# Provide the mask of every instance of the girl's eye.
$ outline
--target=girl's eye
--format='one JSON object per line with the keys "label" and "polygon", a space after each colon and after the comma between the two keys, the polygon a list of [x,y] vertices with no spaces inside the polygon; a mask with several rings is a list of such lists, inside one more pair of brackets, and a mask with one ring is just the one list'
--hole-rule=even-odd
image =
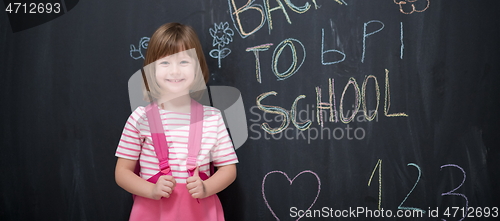
{"label": "girl's eye", "polygon": [[170,63],[166,61],[161,62],[160,64],[164,65],[168,65]]}
{"label": "girl's eye", "polygon": [[190,62],[186,61],[181,61],[181,64],[188,64]]}

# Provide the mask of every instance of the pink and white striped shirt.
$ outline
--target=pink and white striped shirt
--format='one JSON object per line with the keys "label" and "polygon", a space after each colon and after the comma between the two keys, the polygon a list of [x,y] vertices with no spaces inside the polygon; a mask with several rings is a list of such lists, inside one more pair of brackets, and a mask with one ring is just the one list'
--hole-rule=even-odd
{"label": "pink and white striped shirt", "polygon": [[[139,160],[140,164],[140,176],[144,179],[148,179],[160,171],[159,166],[159,161],[156,155],[153,145],[146,115],[145,107],[138,107],[130,116],[125,125],[115,156],[127,159],[135,160]],[[203,132],[200,152],[197,159],[197,163],[200,172],[205,172],[208,176],[210,172],[209,162],[213,161],[215,167],[238,163],[238,160],[221,114],[219,110],[213,107],[203,106],[204,112]],[[160,109],[160,115],[165,132],[166,137],[169,148],[169,163],[171,167],[172,174],[178,183],[185,183],[188,176],[187,168],[188,142],[190,122],[190,114],[168,111]]]}

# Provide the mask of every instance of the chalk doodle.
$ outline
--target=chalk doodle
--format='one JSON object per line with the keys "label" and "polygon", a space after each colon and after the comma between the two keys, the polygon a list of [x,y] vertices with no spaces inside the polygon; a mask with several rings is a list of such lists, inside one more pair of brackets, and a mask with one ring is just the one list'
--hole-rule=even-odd
{"label": "chalk doodle", "polygon": [[213,37],[213,42],[212,46],[217,46],[217,49],[214,49],[210,51],[209,55],[213,58],[219,59],[218,60],[218,67],[221,68],[221,60],[231,53],[231,51],[229,48],[225,48],[223,47],[227,45],[234,40],[233,39],[232,37],[234,34],[233,30],[229,27],[229,23],[227,22],[222,23],[222,22],[218,25],[214,23],[215,28],[209,28],[210,35]]}
{"label": "chalk doodle", "polygon": [[[303,174],[308,173],[309,173],[315,176],[318,182],[317,193],[313,201],[307,210],[311,210],[310,209],[315,203],[319,196],[321,188],[321,182],[319,176],[314,172],[309,170],[305,170],[297,174],[292,180],[285,172],[279,171],[272,171],[266,174],[263,179],[262,184],[262,195],[265,203],[268,208],[276,220],[280,220],[271,207],[268,202],[265,192],[265,183],[267,178],[270,174],[277,173],[284,175],[289,182],[290,187],[291,186],[296,178]],[[299,217],[299,218],[295,220],[298,220],[303,217]]]}
{"label": "chalk doodle", "polygon": [[259,55],[259,51],[265,51],[269,49],[273,44],[271,43],[267,43],[269,44],[258,45],[260,46],[251,47],[246,49],[247,52],[251,51],[255,53],[254,54],[256,59],[256,77],[258,82],[260,83],[262,82],[261,77],[261,72]]}
{"label": "chalk doodle", "polygon": [[149,37],[142,37],[139,42],[139,44],[137,48],[132,43],[130,46],[130,55],[133,59],[137,60],[141,58],[143,59],[145,58],[142,52],[142,49],[146,50],[148,46],[150,39]]}
{"label": "chalk doodle", "polygon": [[[394,3],[399,5],[400,9],[400,12],[404,14],[411,14],[415,12],[423,12],[429,8],[430,4],[430,0],[402,0],[400,1],[394,0]],[[424,9],[417,9],[417,6],[414,5],[418,3],[416,2],[424,2],[424,1],[426,2],[425,7],[422,8]],[[408,7],[412,8],[411,9],[409,12],[403,8],[405,8],[405,6]]]}

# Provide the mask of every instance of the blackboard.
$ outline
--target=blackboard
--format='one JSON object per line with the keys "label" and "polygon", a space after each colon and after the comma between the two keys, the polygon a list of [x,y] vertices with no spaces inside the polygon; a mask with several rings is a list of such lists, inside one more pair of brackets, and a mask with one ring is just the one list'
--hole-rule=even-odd
{"label": "blackboard", "polygon": [[500,203],[500,162],[499,94],[500,24],[496,14],[500,8],[497,1],[435,0],[384,0],[362,1],[347,0],[209,1],[53,1],[67,4],[63,14],[31,26],[21,26],[22,20],[6,11],[9,2],[5,0],[0,15],[0,37],[2,133],[0,220],[127,220],[132,203],[131,195],[118,187],[114,181],[115,149],[130,109],[127,81],[142,65],[148,37],[163,23],[175,21],[191,25],[199,35],[210,70],[210,85],[224,85],[239,88],[245,107],[249,139],[236,151],[239,159],[237,180],[220,194],[227,220],[293,220],[340,219],[363,220],[378,219],[399,220],[398,211],[407,219],[430,220],[461,220],[464,212],[468,220],[496,219]]}

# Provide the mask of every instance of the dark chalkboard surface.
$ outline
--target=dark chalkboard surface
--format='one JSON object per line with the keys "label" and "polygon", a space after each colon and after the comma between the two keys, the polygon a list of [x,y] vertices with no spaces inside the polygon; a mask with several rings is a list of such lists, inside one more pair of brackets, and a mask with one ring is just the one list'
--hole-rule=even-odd
{"label": "dark chalkboard surface", "polygon": [[379,219],[399,220],[398,215],[421,220],[462,220],[482,220],[500,216],[500,172],[500,118],[498,114],[500,105],[500,22],[497,15],[500,8],[498,1],[434,0],[383,0],[361,1],[346,0],[210,1],[69,1],[65,13],[37,26],[23,29],[12,27],[6,1],[0,15],[1,119],[1,187],[0,220],[127,220],[132,203],[131,195],[118,187],[114,181],[115,149],[130,109],[127,81],[142,65],[148,38],[160,24],[175,21],[191,25],[199,34],[210,70],[210,84],[231,86],[240,90],[247,118],[248,139],[237,151],[239,159],[237,180],[220,194],[227,220],[254,220]]}

